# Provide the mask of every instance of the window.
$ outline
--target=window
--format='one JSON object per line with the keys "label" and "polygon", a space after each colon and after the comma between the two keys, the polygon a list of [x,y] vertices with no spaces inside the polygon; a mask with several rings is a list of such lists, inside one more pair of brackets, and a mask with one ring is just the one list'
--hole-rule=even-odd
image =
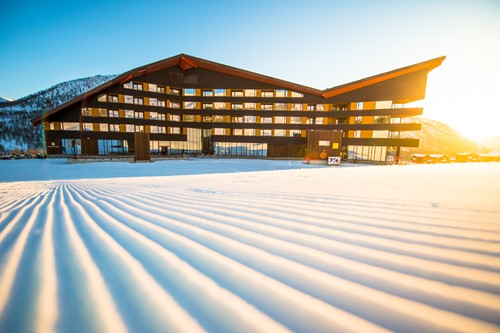
{"label": "window", "polygon": [[211,103],[202,103],[202,109],[213,109],[213,104]]}
{"label": "window", "polygon": [[272,117],[261,117],[261,123],[268,124],[272,124]]}
{"label": "window", "polygon": [[196,96],[196,89],[192,88],[185,88],[184,91],[184,96]]}
{"label": "window", "polygon": [[181,90],[177,88],[170,88],[170,94],[173,95],[181,95]]}
{"label": "window", "polygon": [[357,102],[356,105],[356,110],[363,110],[363,107],[364,103],[362,102]]}
{"label": "window", "polygon": [[286,130],[278,129],[280,130],[274,130],[274,136],[286,136]]}
{"label": "window", "polygon": [[118,96],[114,95],[108,95],[108,102],[111,102],[118,103]]}
{"label": "window", "polygon": [[158,118],[157,120],[165,121],[166,117],[165,114],[161,113],[158,114]]}
{"label": "window", "polygon": [[82,116],[92,116],[92,108],[82,108]]}
{"label": "window", "polygon": [[290,137],[298,137],[296,136],[300,137],[301,135],[301,130],[290,130],[289,133]]}
{"label": "window", "polygon": [[225,129],[223,128],[215,128],[214,131],[214,135],[225,135]]}
{"label": "window", "polygon": [[257,96],[257,90],[253,89],[245,89],[244,92],[245,97],[253,97]]}
{"label": "window", "polygon": [[233,135],[239,136],[243,135],[243,130],[241,129],[233,129],[232,132],[233,130]]}
{"label": "window", "polygon": [[180,134],[180,128],[178,127],[171,127],[170,129],[170,133],[173,134]]}
{"label": "window", "polygon": [[315,111],[316,109],[316,105],[308,105],[307,107],[307,111]]}
{"label": "window", "polygon": [[308,117],[306,120],[306,124],[314,124],[314,118]]}
{"label": "window", "polygon": [[118,124],[109,124],[109,131],[114,132],[120,132],[120,125]]}
{"label": "window", "polygon": [[276,110],[286,110],[287,108],[287,104],[285,103],[276,103],[275,106]]}
{"label": "window", "polygon": [[93,131],[93,124],[91,123],[83,123],[83,131]]}
{"label": "window", "polygon": [[153,106],[157,106],[158,105],[158,101],[157,98],[149,98],[149,105]]}
{"label": "window", "polygon": [[136,111],[134,114],[134,118],[137,119],[144,119],[144,113],[142,112]]}
{"label": "window", "polygon": [[108,112],[107,109],[101,108],[99,108],[98,111],[98,116],[101,117],[106,117],[108,116]]}
{"label": "window", "polygon": [[319,111],[324,111],[325,107],[324,109],[324,104],[319,104],[316,106],[316,110]]}
{"label": "window", "polygon": [[389,131],[387,130],[374,130],[372,136],[374,138],[388,138],[389,136]]}
{"label": "window", "polygon": [[273,104],[261,104],[261,110],[273,110]]}
{"label": "window", "polygon": [[262,136],[272,136],[272,130],[268,129],[263,129],[260,131],[261,135]]}
{"label": "window", "polygon": [[133,96],[129,95],[125,95],[124,98],[125,103],[129,104],[133,104],[134,100]]}
{"label": "window", "polygon": [[185,102],[184,103],[184,109],[194,109],[196,108],[196,104],[195,102],[187,101]]}
{"label": "window", "polygon": [[226,89],[214,89],[214,95],[217,96],[226,96]]}
{"label": "window", "polygon": [[224,102],[215,102],[214,105],[214,109],[225,109],[226,107],[226,103]]}
{"label": "window", "polygon": [[156,112],[149,112],[149,119],[153,120],[157,120],[158,118],[158,113]]}
{"label": "window", "polygon": [[316,122],[314,123],[319,124],[323,124],[323,117],[317,117],[316,120]]}
{"label": "window", "polygon": [[302,122],[302,118],[300,117],[290,117],[290,124],[301,124]]}
{"label": "window", "polygon": [[144,125],[135,125],[135,132],[144,132]]}
{"label": "window", "polygon": [[231,92],[231,96],[234,97],[242,97],[244,96],[243,91],[244,90],[232,90]]}
{"label": "window", "polygon": [[196,116],[194,115],[183,115],[183,121],[186,122],[195,122],[196,120]]}
{"label": "window", "polygon": [[164,126],[158,126],[158,133],[165,134],[166,134],[166,127]]}
{"label": "window", "polygon": [[63,122],[62,125],[62,129],[68,131],[80,131],[80,124],[77,122]]}
{"label": "window", "polygon": [[357,124],[362,124],[362,116],[356,116],[354,119],[354,123]]}
{"label": "window", "polygon": [[170,115],[170,121],[180,121],[180,115]]}
{"label": "window", "polygon": [[151,125],[150,128],[150,133],[151,133],[155,134],[158,133],[158,126]]}
{"label": "window", "polygon": [[148,90],[152,92],[157,92],[157,85],[155,84],[149,83],[148,86]]}
{"label": "window", "polygon": [[156,92],[161,93],[165,93],[165,87],[161,86],[157,86]]}
{"label": "window", "polygon": [[132,86],[133,89],[136,90],[141,90],[142,92],[143,88],[143,85],[140,83],[133,83]]}
{"label": "window", "polygon": [[303,94],[302,93],[294,92],[292,90],[291,95],[291,97],[294,98],[302,98],[303,96]]}
{"label": "window", "polygon": [[158,102],[157,106],[161,107],[165,107],[166,104],[164,100],[158,100]]}
{"label": "window", "polygon": [[361,132],[360,130],[356,130],[355,132],[354,130],[354,138],[360,138],[361,136]]}
{"label": "window", "polygon": [[389,109],[393,107],[392,101],[388,100],[390,101],[376,101],[375,104],[375,109]]}
{"label": "window", "polygon": [[170,104],[170,108],[172,108],[179,109],[181,104],[180,103],[180,102],[171,101]]}
{"label": "window", "polygon": [[318,146],[323,147],[329,147],[330,145],[330,141],[328,140],[319,140],[318,145]]}
{"label": "window", "polygon": [[244,129],[244,131],[243,135],[248,136],[255,136],[255,131],[256,133],[255,129]]}
{"label": "window", "polygon": [[107,101],[107,97],[104,93],[103,95],[99,95],[98,97],[98,101],[101,102],[105,102]]}
{"label": "window", "polygon": [[254,116],[245,116],[244,118],[244,122],[247,123],[255,123],[256,121],[256,117]]}
{"label": "window", "polygon": [[243,117],[231,117],[231,122],[234,123],[243,123]]}
{"label": "window", "polygon": [[131,133],[135,132],[134,131],[134,125],[132,124],[126,124],[126,132]]}
{"label": "window", "polygon": [[232,103],[231,106],[232,109],[235,110],[242,110],[243,108],[243,104],[241,103]]}
{"label": "window", "polygon": [[221,115],[214,115],[213,117],[213,121],[216,122],[225,122],[225,117]]}
{"label": "window", "polygon": [[211,90],[202,90],[202,96],[213,96],[213,91]]}
{"label": "window", "polygon": [[262,91],[262,97],[270,98],[274,97],[274,92],[272,91]]}
{"label": "window", "polygon": [[256,108],[256,103],[244,103],[244,108],[248,110],[255,110]]}
{"label": "window", "polygon": [[55,130],[55,124],[52,122],[50,122],[49,125],[49,130]]}
{"label": "window", "polygon": [[276,97],[286,97],[287,93],[287,91],[285,90],[283,90],[279,89],[281,90],[276,90]]}
{"label": "window", "polygon": [[291,105],[291,110],[294,111],[301,111],[302,109],[302,104],[296,103],[292,104]]}
{"label": "window", "polygon": [[109,128],[107,123],[100,123],[99,126],[99,131],[102,132],[108,132]]}
{"label": "window", "polygon": [[212,122],[212,116],[203,116],[202,119],[203,122]]}
{"label": "window", "polygon": [[134,97],[134,104],[141,105],[143,105],[143,98],[138,97]]}
{"label": "window", "polygon": [[123,87],[127,89],[132,89],[132,82],[127,82],[123,84]]}
{"label": "window", "polygon": [[285,124],[286,122],[286,117],[282,116],[278,116],[274,117],[274,123],[277,124]]}
{"label": "window", "polygon": [[125,110],[125,118],[134,118],[134,111],[132,110]]}
{"label": "window", "polygon": [[108,110],[108,116],[112,118],[119,118],[119,111],[117,110]]}

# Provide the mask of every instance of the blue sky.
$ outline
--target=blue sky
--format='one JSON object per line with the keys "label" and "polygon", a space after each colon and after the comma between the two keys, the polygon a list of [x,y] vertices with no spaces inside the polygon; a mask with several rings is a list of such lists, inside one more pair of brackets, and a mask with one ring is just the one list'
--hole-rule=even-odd
{"label": "blue sky", "polygon": [[500,117],[500,1],[490,0],[342,1],[315,0],[301,1],[290,0],[220,1],[143,1],[115,0],[57,1],[1,0],[0,8],[0,96],[19,98],[63,81],[100,74],[118,74],[136,67],[181,53],[185,53],[321,89],[341,84],[444,55],[448,59],[429,75],[424,115],[447,123],[471,138],[480,139],[500,132]]}

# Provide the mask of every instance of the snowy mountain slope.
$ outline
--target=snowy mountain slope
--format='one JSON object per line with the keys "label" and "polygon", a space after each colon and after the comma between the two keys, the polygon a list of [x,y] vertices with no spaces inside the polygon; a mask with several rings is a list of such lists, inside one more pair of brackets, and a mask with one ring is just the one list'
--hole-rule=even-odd
{"label": "snowy mountain slope", "polygon": [[14,101],[11,99],[0,97],[0,103],[10,102]]}
{"label": "snowy mountain slope", "polygon": [[38,182],[0,183],[0,331],[121,332],[196,332],[201,331],[224,332],[383,332],[387,331],[410,332],[497,332],[500,328],[500,213],[498,206],[500,171],[494,164],[455,164],[449,165],[337,168],[186,176]]}
{"label": "snowy mountain slope", "polygon": [[90,90],[115,77],[114,75],[100,75],[92,77],[78,79],[60,83],[50,88],[10,102],[0,103],[0,152],[4,151],[8,151],[16,148],[24,150],[31,148],[36,148],[40,146],[39,141],[40,134],[33,127],[30,120],[40,115],[42,110],[54,108]]}
{"label": "snowy mountain slope", "polygon": [[448,125],[442,122],[425,118],[417,117],[410,120],[413,122],[422,124],[422,128],[420,132],[404,132],[404,138],[416,138],[420,140],[418,148],[409,148],[408,156],[414,153],[437,154],[447,154],[454,157],[456,153],[467,152],[474,152],[479,153],[488,151],[489,150],[466,138]]}

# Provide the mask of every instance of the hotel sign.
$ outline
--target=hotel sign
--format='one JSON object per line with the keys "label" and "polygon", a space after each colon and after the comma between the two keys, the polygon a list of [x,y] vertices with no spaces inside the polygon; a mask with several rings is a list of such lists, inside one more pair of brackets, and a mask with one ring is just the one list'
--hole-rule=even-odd
{"label": "hotel sign", "polygon": [[339,156],[329,156],[328,159],[328,165],[340,165],[341,159],[341,157]]}

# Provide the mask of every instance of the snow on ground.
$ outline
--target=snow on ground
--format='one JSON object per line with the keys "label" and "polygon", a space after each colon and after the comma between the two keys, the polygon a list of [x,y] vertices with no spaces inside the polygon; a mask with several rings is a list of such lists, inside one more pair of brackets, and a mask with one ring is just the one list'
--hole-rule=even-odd
{"label": "snow on ground", "polygon": [[[49,331],[72,332],[274,332],[287,331],[310,332],[371,332],[384,331],[417,332],[455,331],[472,332],[500,332],[500,169],[498,163],[303,169],[245,172],[201,174],[191,165],[191,175],[121,178],[61,180],[0,183],[0,332]],[[289,162],[263,161],[236,161],[233,167],[238,171],[249,170],[281,168]],[[209,161],[189,161],[206,171],[226,170],[217,160]],[[133,164],[150,175],[153,164]],[[169,161],[164,168],[191,164]],[[103,169],[104,164],[85,164],[86,168]],[[128,167],[115,163],[109,169],[121,170]],[[59,174],[75,165],[59,165]],[[0,162],[3,177],[4,166],[13,161]],[[188,174],[187,167],[178,173]]]}

